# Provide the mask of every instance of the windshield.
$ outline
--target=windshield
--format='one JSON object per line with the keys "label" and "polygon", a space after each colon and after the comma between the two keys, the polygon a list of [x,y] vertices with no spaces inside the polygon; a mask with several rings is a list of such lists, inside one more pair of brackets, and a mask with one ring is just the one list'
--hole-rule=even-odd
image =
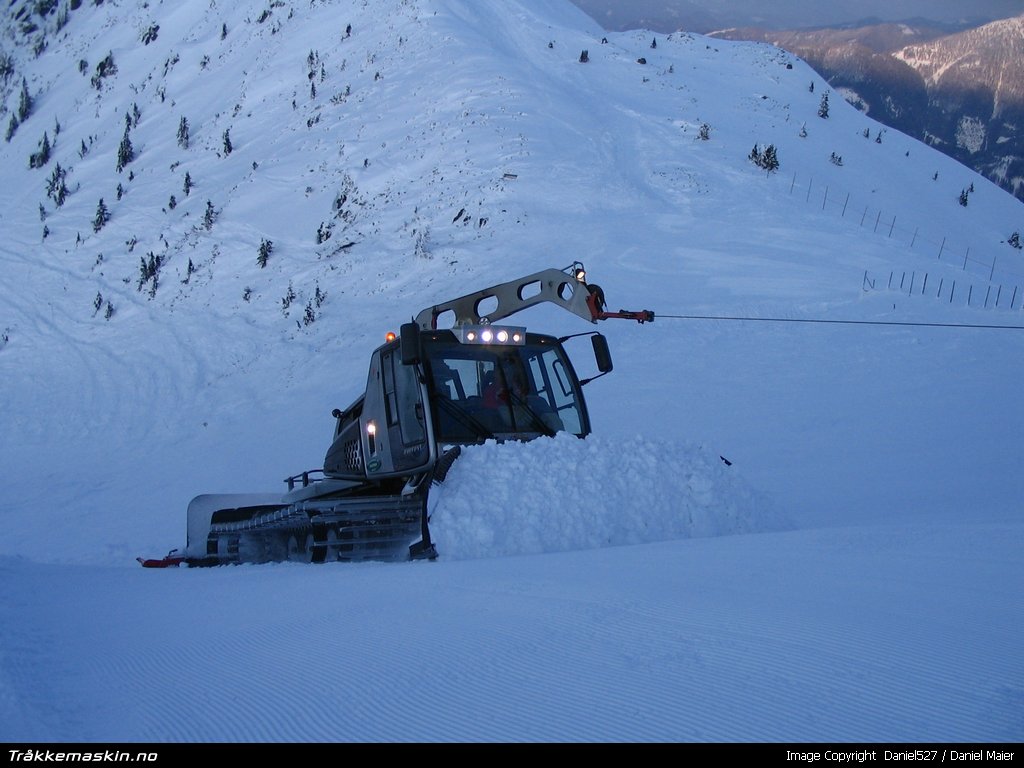
{"label": "windshield", "polygon": [[529,438],[564,431],[579,435],[586,435],[586,417],[575,375],[562,349],[554,343],[533,343],[515,347],[470,346],[454,342],[450,344],[430,344],[427,356],[427,372],[431,382],[435,429],[438,442],[479,442],[486,439]]}

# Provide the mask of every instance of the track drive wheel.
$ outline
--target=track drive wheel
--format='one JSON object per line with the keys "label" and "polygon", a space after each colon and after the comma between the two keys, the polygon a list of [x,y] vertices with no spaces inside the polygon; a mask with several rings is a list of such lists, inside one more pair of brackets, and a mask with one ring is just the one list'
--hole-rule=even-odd
{"label": "track drive wheel", "polygon": [[305,535],[301,532],[296,532],[289,536],[287,544],[287,556],[289,561],[307,563],[312,562],[312,549],[313,541],[311,533]]}

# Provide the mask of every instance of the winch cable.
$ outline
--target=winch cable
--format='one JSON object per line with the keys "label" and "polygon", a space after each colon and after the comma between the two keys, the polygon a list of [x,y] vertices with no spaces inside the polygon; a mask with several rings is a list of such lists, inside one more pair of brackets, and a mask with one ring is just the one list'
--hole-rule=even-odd
{"label": "winch cable", "polygon": [[976,329],[1024,330],[1023,325],[980,324],[948,323],[903,321],[859,320],[795,318],[705,315],[677,315],[656,313],[656,317],[660,319],[669,318],[673,319],[698,320],[777,322],[820,324],[864,325],[918,327],[963,328]]}

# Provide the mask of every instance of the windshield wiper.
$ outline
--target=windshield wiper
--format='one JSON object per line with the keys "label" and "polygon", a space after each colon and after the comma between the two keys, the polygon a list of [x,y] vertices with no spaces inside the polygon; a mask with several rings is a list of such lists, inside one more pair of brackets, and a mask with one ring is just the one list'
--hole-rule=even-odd
{"label": "windshield wiper", "polygon": [[441,406],[461,424],[469,429],[479,437],[486,439],[496,439],[495,434],[477,419],[460,407],[448,396],[439,392],[437,400]]}
{"label": "windshield wiper", "polygon": [[[528,415],[533,424],[541,434],[552,438],[556,433],[528,403],[525,399],[509,391],[510,400],[511,404],[524,410]],[[513,419],[515,419],[516,413],[515,406],[512,410]]]}

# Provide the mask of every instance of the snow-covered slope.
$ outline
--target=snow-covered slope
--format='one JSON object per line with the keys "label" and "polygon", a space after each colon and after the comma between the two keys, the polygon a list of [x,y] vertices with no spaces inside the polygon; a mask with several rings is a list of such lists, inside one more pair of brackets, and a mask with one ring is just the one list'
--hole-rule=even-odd
{"label": "snow-covered slope", "polygon": [[[612,303],[670,314],[909,317],[940,310],[959,322],[962,297],[902,300],[861,290],[916,270],[950,286],[969,265],[975,291],[1003,282],[1002,309],[1024,278],[1024,259],[1004,242],[1022,222],[1020,203],[936,153],[898,134],[874,142],[879,127],[834,97],[827,119],[818,115],[826,88],[804,64],[769,46],[714,41],[692,35],[603,34],[576,8],[566,5],[398,2],[373,9],[358,3],[236,5],[110,3],[80,6],[56,32],[58,12],[39,18],[31,35],[8,17],[3,44],[13,68],[5,104],[14,115],[23,82],[33,104],[3,151],[5,342],[2,352],[10,443],[12,551],[59,559],[69,555],[36,533],[40,525],[92,540],[90,559],[120,559],[137,547],[169,538],[190,495],[204,490],[274,490],[283,476],[320,463],[330,430],[329,412],[361,391],[369,349],[423,306],[517,275],[582,259]],[[744,451],[749,438],[719,417],[697,425],[688,404],[659,415],[654,402],[677,391],[676,372],[704,367],[722,385],[739,371],[692,345],[734,346],[752,327],[665,320],[646,327],[608,327],[619,362],[614,384],[595,385],[597,428],[678,440],[722,442],[721,452]],[[762,327],[754,331],[804,350],[774,375],[790,376],[818,334]],[[776,146],[782,167],[768,175],[747,159],[752,146]],[[61,206],[46,192],[59,165],[69,192]],[[45,133],[52,146],[43,168],[28,166]],[[531,322],[572,329],[574,320],[540,313]],[[879,333],[850,333],[876,356]],[[968,208],[955,201],[967,185],[975,185]],[[100,199],[110,220],[94,226]],[[48,485],[47,502],[38,510],[40,485]],[[764,410],[751,402],[748,421]]]}

